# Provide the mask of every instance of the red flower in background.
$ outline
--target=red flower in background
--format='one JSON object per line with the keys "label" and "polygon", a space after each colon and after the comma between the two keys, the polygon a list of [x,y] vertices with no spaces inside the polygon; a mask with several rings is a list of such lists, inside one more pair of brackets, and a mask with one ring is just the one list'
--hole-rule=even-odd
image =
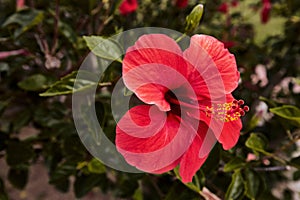
{"label": "red flower in background", "polygon": [[128,48],[123,63],[123,79],[126,86],[138,96],[146,105],[138,105],[130,109],[117,124],[116,133],[116,147],[128,163],[141,170],[152,173],[164,173],[179,165],[179,173],[183,182],[191,182],[194,175],[205,161],[216,140],[220,142],[226,150],[232,148],[238,140],[242,125],[240,118],[249,107],[242,107],[243,101],[234,100],[231,93],[237,86],[239,77],[234,56],[225,48],[223,44],[211,36],[201,35],[196,35],[191,38],[190,46],[183,52],[174,40],[163,34],[151,34],[140,37],[133,47]]}
{"label": "red flower in background", "polygon": [[236,45],[234,41],[222,41],[222,43],[223,43],[225,48],[230,48],[235,46]]}
{"label": "red flower in background", "polygon": [[269,19],[271,8],[271,4],[269,0],[262,0],[263,4],[263,5],[261,13],[261,22],[263,23],[267,23]]}
{"label": "red flower in background", "polygon": [[23,8],[25,4],[25,0],[16,0],[16,9],[18,10]]}
{"label": "red flower in background", "polygon": [[231,2],[231,6],[234,7],[238,6],[239,3],[238,0],[232,0]]}
{"label": "red flower in background", "polygon": [[180,8],[185,8],[188,4],[188,0],[176,0],[176,6]]}
{"label": "red flower in background", "polygon": [[121,4],[119,8],[119,10],[122,15],[126,15],[133,12],[137,9],[138,5],[138,4],[137,0],[124,0]]}
{"label": "red flower in background", "polygon": [[228,11],[228,4],[227,3],[223,3],[218,7],[218,11],[226,14]]}

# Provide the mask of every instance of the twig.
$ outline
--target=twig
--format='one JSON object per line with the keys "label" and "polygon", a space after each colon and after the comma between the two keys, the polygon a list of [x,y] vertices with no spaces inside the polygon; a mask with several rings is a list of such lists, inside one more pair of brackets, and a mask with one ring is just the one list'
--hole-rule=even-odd
{"label": "twig", "polygon": [[111,86],[113,84],[110,82],[104,82],[103,83],[99,83],[97,84],[101,87]]}
{"label": "twig", "polygon": [[260,172],[267,172],[282,171],[288,171],[292,168],[289,166],[273,166],[269,167],[257,167],[253,168],[255,171]]}
{"label": "twig", "polygon": [[175,40],[178,44],[183,38],[187,36],[185,33],[183,34],[178,38]]}
{"label": "twig", "polygon": [[58,45],[58,25],[60,17],[59,14],[59,0],[56,0],[55,14],[54,19],[54,30],[53,41],[53,45],[51,51],[51,55],[54,55],[57,47]]}
{"label": "twig", "polygon": [[110,8],[110,7],[106,10],[105,15],[105,17],[102,23],[100,24],[99,25],[96,31],[96,34],[100,35],[100,34],[107,23],[108,24],[113,18],[112,14],[111,16],[109,16]]}
{"label": "twig", "polygon": [[148,179],[151,183],[157,192],[160,197],[160,199],[163,199],[164,195],[156,183],[153,179],[154,178],[150,175],[146,176],[148,177]]}
{"label": "twig", "polygon": [[104,22],[100,25],[99,26],[97,30],[97,33],[99,36],[106,24],[107,25],[113,18],[113,16],[112,15],[110,16],[104,20]]}

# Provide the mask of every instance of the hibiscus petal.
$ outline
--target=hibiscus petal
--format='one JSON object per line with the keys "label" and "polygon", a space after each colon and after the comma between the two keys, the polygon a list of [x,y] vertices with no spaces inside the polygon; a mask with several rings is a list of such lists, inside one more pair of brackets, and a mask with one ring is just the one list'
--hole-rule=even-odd
{"label": "hibiscus petal", "polygon": [[157,174],[161,174],[169,171],[175,168],[180,162],[181,158],[180,158],[176,160],[171,164],[165,167],[163,167],[163,168],[152,172],[152,173]]}
{"label": "hibiscus petal", "polygon": [[179,173],[182,179],[182,182],[186,183],[188,182],[192,182],[193,177],[203,164],[207,158],[208,154],[202,157],[199,157],[199,152],[203,144],[204,135],[208,130],[208,126],[204,123],[200,123],[198,131],[198,135],[194,138],[193,142],[187,151],[183,156],[181,159],[180,164]]}
{"label": "hibiscus petal", "polygon": [[240,131],[242,127],[242,123],[240,119],[234,121],[228,122],[225,123],[222,131],[218,139],[219,142],[222,143],[223,148],[226,150],[228,150],[235,146],[238,140],[240,135]]}
{"label": "hibiscus petal", "polygon": [[189,132],[190,127],[183,126],[180,122],[180,118],[170,112],[167,113],[160,111],[156,106],[142,105],[141,106],[137,106],[130,109],[117,124],[116,133],[116,143],[117,149],[123,156],[128,163],[143,171],[155,173],[161,173],[171,169],[177,165],[181,156],[182,156],[189,147],[195,136]]}
{"label": "hibiscus petal", "polygon": [[123,77],[125,85],[131,90],[144,102],[148,104],[155,104],[163,111],[170,111],[170,104],[165,99],[165,93],[170,89],[174,89],[186,82],[186,63],[182,56],[182,51],[175,41],[171,38],[162,34],[148,34],[150,35],[145,35],[139,38],[135,45],[129,48],[126,53],[123,63]]}
{"label": "hibiscus petal", "polygon": [[[213,37],[205,35],[195,35],[191,38],[190,47],[184,51],[184,57],[188,60],[191,66],[189,66],[190,72],[189,76],[189,80],[193,85],[200,97],[207,95],[209,91],[210,98],[211,100],[219,99],[220,97],[224,98],[224,95],[230,93],[237,87],[239,78],[239,73],[237,70],[236,62],[234,57],[228,50],[224,48],[224,44]],[[208,88],[208,91],[204,89],[204,86]]]}
{"label": "hibiscus petal", "polygon": [[[220,116],[214,115],[208,115],[203,108],[200,112],[200,116],[197,112],[195,112],[191,109],[187,111],[187,115],[195,119],[197,119],[203,122],[210,128],[205,136],[203,144],[199,154],[200,157],[207,155],[214,145],[216,141],[218,141],[222,144],[224,149],[227,150],[233,147],[237,142],[240,135],[240,131],[242,127],[242,124],[240,119],[232,121],[225,122],[224,120],[220,120]],[[226,95],[226,102],[231,102],[234,100],[233,95],[230,94]]]}

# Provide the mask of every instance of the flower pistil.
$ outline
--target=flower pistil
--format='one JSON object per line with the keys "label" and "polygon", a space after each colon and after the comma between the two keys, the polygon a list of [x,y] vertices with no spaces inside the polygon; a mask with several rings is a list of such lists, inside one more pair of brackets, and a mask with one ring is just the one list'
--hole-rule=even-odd
{"label": "flower pistil", "polygon": [[226,103],[213,104],[212,106],[207,106],[206,109],[205,114],[206,112],[206,116],[211,117],[218,120],[225,122],[229,122],[238,120],[240,117],[245,115],[246,114],[244,113],[249,111],[249,107],[246,105],[244,105],[244,101],[242,100],[233,100],[232,102]]}

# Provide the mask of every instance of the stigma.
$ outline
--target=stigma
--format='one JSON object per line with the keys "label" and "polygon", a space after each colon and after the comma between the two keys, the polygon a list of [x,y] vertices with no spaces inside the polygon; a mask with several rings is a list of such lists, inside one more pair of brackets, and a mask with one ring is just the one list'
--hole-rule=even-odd
{"label": "stigma", "polygon": [[233,100],[232,102],[220,104],[214,104],[211,106],[207,106],[206,109],[205,114],[206,112],[206,116],[211,117],[218,120],[225,122],[229,122],[238,120],[240,117],[245,115],[245,113],[249,111],[249,107],[246,105],[244,105],[244,101],[242,100]]}

